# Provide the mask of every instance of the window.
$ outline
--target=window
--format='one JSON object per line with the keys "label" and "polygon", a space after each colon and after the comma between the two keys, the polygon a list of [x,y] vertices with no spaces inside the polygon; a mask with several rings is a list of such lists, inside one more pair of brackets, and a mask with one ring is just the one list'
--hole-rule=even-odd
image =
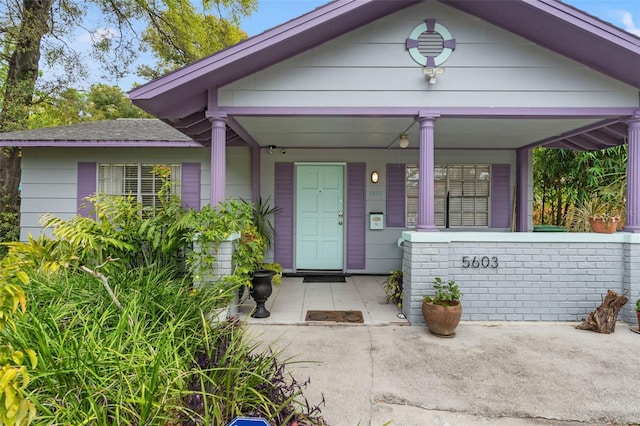
{"label": "window", "polygon": [[[435,204],[434,208],[435,216],[435,225],[439,227],[489,227],[490,175],[490,165],[467,165],[453,164],[451,165],[435,165],[434,176]],[[408,227],[416,225],[418,212],[418,167],[414,165],[406,165],[406,222]]]}
{"label": "window", "polygon": [[180,164],[144,164],[140,163],[134,164],[102,163],[98,165],[98,192],[109,195],[124,196],[133,196],[146,207],[155,207],[159,206],[158,192],[162,186],[163,180],[153,171],[158,166],[170,168],[171,195],[180,195],[180,189],[179,184],[181,172],[181,168]]}

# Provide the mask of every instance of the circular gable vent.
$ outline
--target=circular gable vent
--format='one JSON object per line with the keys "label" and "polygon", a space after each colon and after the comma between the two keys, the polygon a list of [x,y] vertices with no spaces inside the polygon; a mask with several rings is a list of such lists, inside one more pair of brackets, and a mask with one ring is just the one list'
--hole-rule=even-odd
{"label": "circular gable vent", "polygon": [[436,67],[445,62],[456,48],[456,40],[452,38],[450,32],[442,25],[438,23],[433,19],[429,19],[414,28],[406,40],[406,47],[410,55],[416,62],[424,67]]}

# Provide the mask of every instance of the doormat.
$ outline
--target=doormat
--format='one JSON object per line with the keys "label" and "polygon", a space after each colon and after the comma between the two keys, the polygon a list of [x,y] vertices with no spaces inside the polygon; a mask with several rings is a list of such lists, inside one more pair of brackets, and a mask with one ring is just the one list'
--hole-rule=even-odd
{"label": "doormat", "polygon": [[344,275],[305,275],[302,283],[345,283],[346,280]]}
{"label": "doormat", "polygon": [[307,310],[305,321],[310,321],[339,322],[356,323],[365,323],[361,311],[349,311],[327,310]]}

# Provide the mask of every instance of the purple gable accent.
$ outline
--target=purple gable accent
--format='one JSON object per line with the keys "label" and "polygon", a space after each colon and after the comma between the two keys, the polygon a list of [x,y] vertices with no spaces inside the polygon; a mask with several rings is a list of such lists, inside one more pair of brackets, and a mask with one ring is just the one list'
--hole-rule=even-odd
{"label": "purple gable accent", "polygon": [[386,227],[405,227],[406,221],[405,193],[406,179],[405,164],[387,164],[386,171],[386,179],[387,183],[386,190],[387,194],[386,203]]}
{"label": "purple gable accent", "polygon": [[426,58],[427,60],[426,67],[436,67],[435,60],[435,58],[431,56],[427,56]]}
{"label": "purple gable accent", "polygon": [[444,40],[443,43],[443,47],[446,48],[450,48],[455,50],[456,46],[456,39],[451,39],[449,40]]}
{"label": "purple gable accent", "polygon": [[436,19],[426,19],[425,22],[427,26],[427,31],[430,32],[434,32],[435,30]]}
{"label": "purple gable accent", "polygon": [[366,198],[365,194],[366,186],[366,167],[365,163],[347,163],[347,195],[346,212],[347,234],[347,252],[346,265],[348,269],[365,269],[366,265],[366,242],[365,238],[366,230]]}
{"label": "purple gable accent", "polygon": [[511,206],[510,197],[511,192],[510,183],[510,164],[493,164],[491,167],[491,215],[490,228],[506,228],[510,227]]}
{"label": "purple gable accent", "polygon": [[181,196],[182,206],[185,208],[192,208],[197,211],[201,208],[200,202],[201,196],[201,167],[200,163],[182,163],[181,168]]}
{"label": "purple gable accent", "polygon": [[93,206],[89,205],[85,199],[87,197],[92,196],[96,193],[97,187],[97,162],[79,162],[77,165],[77,210],[79,215],[87,217],[90,217]]}
{"label": "purple gable accent", "polygon": [[407,49],[414,48],[419,46],[419,44],[418,40],[412,39],[406,39],[406,47]]}
{"label": "purple gable accent", "polygon": [[274,261],[281,264],[284,269],[293,269],[294,247],[294,163],[275,163],[275,174],[274,205],[281,210],[275,215],[274,220],[275,235],[274,244]]}

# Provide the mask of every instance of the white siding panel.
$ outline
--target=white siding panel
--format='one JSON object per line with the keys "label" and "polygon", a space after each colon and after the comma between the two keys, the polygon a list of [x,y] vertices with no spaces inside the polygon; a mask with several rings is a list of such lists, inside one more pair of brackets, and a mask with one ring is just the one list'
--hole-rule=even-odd
{"label": "white siding panel", "polygon": [[498,92],[466,91],[446,91],[440,89],[444,84],[439,81],[436,86],[419,91],[318,91],[314,92],[296,91],[288,91],[256,92],[240,91],[228,94],[232,97],[223,97],[235,106],[251,106],[258,105],[290,107],[351,107],[355,106],[368,107],[372,106],[389,107],[543,107],[637,107],[637,92],[628,91],[627,93],[614,92],[569,92],[559,91],[555,92],[535,91],[529,86],[526,90]]}
{"label": "white siding panel", "polygon": [[[343,106],[487,107],[598,107],[637,106],[637,90],[499,28],[444,5],[433,2],[426,2],[372,23],[220,89],[220,105],[241,106]],[[422,74],[421,67],[411,59],[403,44],[413,28],[428,18],[433,18],[447,27],[457,42],[457,48],[442,66],[447,69],[435,85],[429,85]]]}

